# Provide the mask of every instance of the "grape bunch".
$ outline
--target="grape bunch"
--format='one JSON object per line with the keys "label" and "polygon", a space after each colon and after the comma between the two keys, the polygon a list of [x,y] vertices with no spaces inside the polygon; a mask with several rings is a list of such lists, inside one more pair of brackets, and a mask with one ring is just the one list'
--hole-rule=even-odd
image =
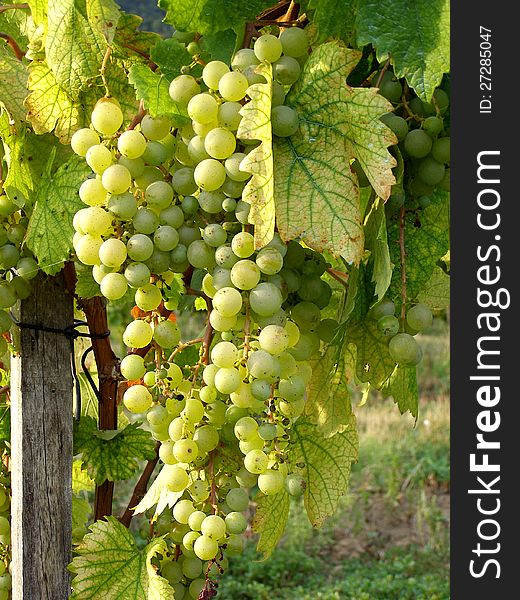
{"label": "grape bunch", "polygon": [[405,366],[415,366],[422,360],[422,350],[415,338],[417,334],[430,328],[433,322],[433,314],[429,307],[421,303],[415,304],[407,310],[403,326],[395,315],[395,305],[392,300],[384,299],[371,309],[369,314],[370,318],[377,321],[377,325],[381,334],[390,339],[388,347],[390,355],[398,364]]}
{"label": "grape bunch", "polygon": [[11,597],[10,593],[11,587],[11,563],[10,548],[11,544],[10,535],[11,531],[10,526],[10,479],[9,474],[2,462],[2,467],[0,470],[0,600],[7,600]]}
{"label": "grape bunch", "polygon": [[28,298],[31,293],[31,280],[37,275],[39,268],[37,263],[32,254],[24,244],[28,222],[28,219],[23,209],[14,204],[0,186],[0,357],[4,355],[7,350],[7,343],[3,335],[10,330],[12,323],[8,310],[14,306],[17,301]]}
{"label": "grape bunch", "polygon": [[[114,99],[102,98],[93,109],[90,127],[75,132],[71,148],[85,159],[93,172],[78,191],[85,205],[74,217],[76,259],[92,268],[93,276],[107,300],[118,301],[130,289],[139,311],[123,332],[123,343],[130,349],[119,365],[124,381],[123,404],[128,417],[141,423],[158,443],[168,490],[177,496],[175,505],[160,515],[155,526],[160,535],[166,534],[170,550],[158,567],[175,589],[175,598],[196,598],[227,565],[228,557],[241,552],[250,500],[287,491],[293,498],[304,494],[305,480],[289,458],[292,425],[305,409],[307,385],[312,373],[310,360],[319,355],[322,342],[330,342],[336,334],[338,322],[321,317],[333,294],[326,280],[328,266],[323,257],[295,240],[285,243],[277,232],[264,248],[256,248],[253,229],[248,220],[250,206],[241,195],[251,175],[241,168],[242,161],[256,144],[237,136],[250,85],[266,82],[255,70],[260,63],[272,63],[274,78],[271,120],[275,136],[291,136],[298,130],[298,114],[284,103],[286,93],[298,78],[309,45],[305,31],[294,27],[276,35],[260,35],[252,47],[237,51],[229,66],[219,60],[206,63],[199,79],[184,71],[170,83],[169,94],[190,116],[189,124],[176,128],[168,119],[145,116],[136,128],[121,132],[123,113]],[[170,285],[180,273],[188,292],[205,300],[208,311],[206,330],[200,338],[184,340],[174,313],[178,303],[169,293]],[[178,358],[188,345],[199,347],[198,364],[186,365]]]}
{"label": "grape bunch", "polygon": [[436,188],[446,191],[450,191],[450,169],[449,96],[441,87],[435,89],[431,102],[425,102],[416,96],[411,97],[389,68],[382,74],[377,71],[371,79],[372,85],[378,85],[381,94],[394,105],[394,111],[383,116],[381,120],[394,132],[398,141],[398,147],[405,162],[405,194],[401,190],[394,192],[387,202],[387,212],[393,213],[405,203],[405,198],[408,198],[408,205],[425,207],[431,203],[431,196]]}

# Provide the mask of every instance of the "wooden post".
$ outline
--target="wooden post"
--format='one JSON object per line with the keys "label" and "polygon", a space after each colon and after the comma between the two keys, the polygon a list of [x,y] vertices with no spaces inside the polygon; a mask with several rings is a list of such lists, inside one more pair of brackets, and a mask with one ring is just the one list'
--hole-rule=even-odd
{"label": "wooden post", "polygon": [[[70,365],[70,341],[65,335],[26,328],[18,329],[20,355],[12,360],[11,391],[12,495],[12,564],[13,600],[66,600],[70,593],[70,580],[67,566],[71,559],[72,502],[72,414],[73,386]],[[33,281],[33,293],[29,299],[22,302],[17,316],[21,322],[62,329],[73,324],[73,298],[67,294],[63,274],[51,278],[40,275]]]}

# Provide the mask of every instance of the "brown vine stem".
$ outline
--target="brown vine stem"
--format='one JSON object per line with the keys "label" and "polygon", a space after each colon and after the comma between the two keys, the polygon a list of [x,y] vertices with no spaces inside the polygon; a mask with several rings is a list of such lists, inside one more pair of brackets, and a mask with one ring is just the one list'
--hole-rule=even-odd
{"label": "brown vine stem", "polygon": [[409,92],[409,87],[405,80],[403,87],[402,102],[405,110],[409,117],[419,122],[423,121],[424,119],[418,115],[413,112],[410,107],[407,100]]}
{"label": "brown vine stem", "polygon": [[330,267],[326,269],[326,272],[337,281],[345,287],[348,287],[348,280],[349,276],[348,274],[333,268]]}
{"label": "brown vine stem", "polygon": [[187,348],[192,345],[195,345],[203,342],[203,338],[202,337],[198,337],[198,338],[193,339],[186,342],[180,343],[178,345],[173,351],[170,355],[167,362],[171,362],[175,356]]}
{"label": "brown vine stem", "polygon": [[388,58],[384,66],[379,75],[376,83],[374,87],[379,88],[384,76],[390,65],[390,58]]}
{"label": "brown vine stem", "polygon": [[11,48],[17,59],[21,61],[25,55],[16,41],[12,36],[4,32],[0,32],[0,38],[5,40],[6,42]]}
{"label": "brown vine stem", "polygon": [[9,392],[10,391],[10,387],[11,386],[8,385],[0,387],[0,395],[2,395]]}
{"label": "brown vine stem", "polygon": [[111,53],[112,50],[110,46],[107,46],[100,69],[100,75],[103,82],[103,86],[105,87],[106,95],[108,96],[110,95],[106,78],[105,73],[108,61],[110,57]]}
{"label": "brown vine stem", "polygon": [[159,458],[158,454],[160,443],[158,442],[155,448],[155,457],[148,461],[135,487],[131,498],[124,512],[119,519],[119,520],[124,526],[129,527],[134,514],[133,510],[146,494],[148,483],[158,462]]}
{"label": "brown vine stem", "polygon": [[25,3],[21,4],[18,4],[0,5],[0,14],[9,10],[20,9],[28,9],[30,8],[29,4]]}
{"label": "brown vine stem", "polygon": [[133,130],[141,122],[146,113],[146,110],[144,106],[144,102],[141,100],[139,104],[139,108],[138,111],[132,120],[127,128],[127,130]]}
{"label": "brown vine stem", "polygon": [[406,313],[407,291],[406,262],[405,233],[405,217],[406,211],[403,205],[400,210],[400,219],[399,224],[400,228],[399,233],[400,258],[401,266],[401,296],[402,300],[401,311],[401,323],[404,325]]}

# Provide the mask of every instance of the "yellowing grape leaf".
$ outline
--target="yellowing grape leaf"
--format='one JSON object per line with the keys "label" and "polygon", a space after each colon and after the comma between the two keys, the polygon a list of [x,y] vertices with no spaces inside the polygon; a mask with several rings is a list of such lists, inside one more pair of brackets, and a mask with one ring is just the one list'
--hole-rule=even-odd
{"label": "yellowing grape leaf", "polygon": [[74,573],[71,600],[143,600],[171,600],[174,596],[174,592],[167,580],[159,576],[152,560],[157,554],[166,555],[167,545],[163,538],[155,539],[140,551],[131,532],[114,517],[107,517],[106,521],[98,521],[90,527],[91,532],[84,536],[82,543],[74,550],[77,554],[68,568]]}
{"label": "yellowing grape leaf", "polygon": [[257,550],[263,554],[263,560],[267,559],[277,545],[284,532],[289,514],[290,502],[289,494],[284,490],[276,494],[261,497],[257,503],[256,512],[252,522],[252,530],[260,534],[259,540],[257,544]]}
{"label": "yellowing grape leaf", "polygon": [[338,42],[330,42],[315,48],[304,66],[302,75],[288,96],[287,103],[300,114],[300,130],[289,138],[277,139],[275,145],[275,193],[277,224],[282,238],[288,240],[300,236],[310,246],[319,251],[326,249],[350,262],[359,263],[363,253],[363,231],[357,178],[349,169],[349,161],[354,158],[358,160],[377,194],[384,199],[388,198],[391,186],[395,181],[391,168],[397,163],[388,151],[388,147],[396,142],[395,135],[379,120],[392,106],[372,88],[350,88],[345,80],[359,60],[361,53],[347,48]]}
{"label": "yellowing grape leaf", "polygon": [[164,510],[167,506],[171,508],[182,496],[184,492],[172,492],[169,488],[168,483],[170,479],[171,470],[173,465],[169,465],[165,464],[157,476],[144,497],[136,507],[134,514],[140,514],[157,505],[153,519],[156,519]]}
{"label": "yellowing grape leaf", "polygon": [[317,427],[302,417],[294,423],[293,443],[289,458],[292,464],[299,468],[306,482],[306,488],[304,494],[304,504],[311,524],[315,527],[319,527],[326,517],[334,513],[340,499],[347,491],[352,463],[358,461],[358,437],[355,414],[349,418],[349,429],[325,439]]}
{"label": "yellowing grape leaf", "polygon": [[385,213],[384,204],[381,199],[376,198],[365,221],[365,246],[371,253],[371,259],[373,262],[373,269],[372,280],[375,284],[375,290],[379,300],[381,300],[387,291],[391,281],[393,265],[391,263],[387,237],[386,217]]}
{"label": "yellowing grape leaf", "polygon": [[446,309],[450,303],[450,276],[442,269],[438,266],[436,266],[432,275],[416,298],[418,302],[425,304],[433,310],[437,310]]}
{"label": "yellowing grape leaf", "polygon": [[416,366],[406,366],[398,365],[383,388],[382,391],[385,397],[392,396],[399,409],[401,414],[409,411],[416,420],[418,416],[418,406],[419,400],[417,378],[417,370]]}
{"label": "yellowing grape leaf", "polygon": [[245,157],[240,165],[240,169],[253,174],[244,189],[242,199],[251,205],[249,220],[255,227],[255,247],[259,250],[273,239],[275,224],[275,210],[271,118],[272,82],[272,66],[266,62],[257,67],[256,72],[264,77],[268,83],[258,83],[251,86],[248,90],[248,94],[251,100],[243,106],[240,112],[242,117],[237,134],[237,138],[250,141],[257,140],[261,143]]}
{"label": "yellowing grape leaf", "polygon": [[3,106],[8,113],[12,121],[19,125],[19,121],[24,121],[26,112],[23,102],[27,93],[27,83],[28,75],[27,66],[21,61],[16,58],[10,50],[2,43],[0,46],[0,110]]}

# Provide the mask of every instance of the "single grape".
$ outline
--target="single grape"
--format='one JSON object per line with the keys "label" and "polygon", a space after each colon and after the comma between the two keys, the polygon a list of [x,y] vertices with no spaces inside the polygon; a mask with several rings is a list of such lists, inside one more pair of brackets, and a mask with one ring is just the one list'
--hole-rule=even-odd
{"label": "single grape", "polygon": [[218,115],[219,124],[227,129],[231,131],[237,131],[242,117],[240,113],[242,106],[239,102],[229,102],[229,101],[221,104],[219,108]]}
{"label": "single grape", "polygon": [[300,65],[296,59],[290,56],[285,55],[280,57],[277,61],[273,63],[273,76],[277,82],[285,86],[290,86],[298,80],[301,70]]}
{"label": "single grape", "polygon": [[219,443],[219,434],[217,430],[214,426],[210,425],[204,425],[204,426],[197,428],[193,437],[193,439],[201,451],[208,453],[215,449]]}
{"label": "single grape", "polygon": [[[179,194],[185,196],[189,196],[197,190],[197,185],[194,178],[194,169],[190,167],[184,167],[175,171],[172,176],[172,182],[171,184],[174,190]],[[166,209],[166,206],[162,207]]]}
{"label": "single grape", "polygon": [[147,142],[145,151],[143,152],[142,157],[145,163],[152,166],[158,167],[164,163],[168,158],[168,150],[163,144],[158,141],[152,141]]}
{"label": "single grape", "polygon": [[431,309],[424,304],[417,304],[408,310],[406,317],[408,325],[414,330],[418,331],[423,331],[430,328],[433,323],[433,317]]}
{"label": "single grape", "polygon": [[[99,236],[95,236],[88,234],[82,236],[74,245],[76,255],[80,262],[87,265],[95,265],[100,263],[99,254],[99,250],[104,240]],[[18,262],[15,256],[11,262],[7,263],[5,259],[5,254],[7,246],[5,246],[0,249],[0,266],[3,268],[11,268]]]}
{"label": "single grape", "polygon": [[114,195],[109,198],[107,207],[109,212],[119,219],[124,220],[131,220],[136,214],[138,209],[136,199],[130,192],[118,195]]}
{"label": "single grape", "polygon": [[434,186],[438,185],[444,177],[445,170],[445,166],[430,156],[428,156],[421,160],[417,172],[417,176],[421,181],[427,185]]}
{"label": "single grape", "polygon": [[213,158],[223,160],[231,156],[235,150],[236,146],[236,139],[232,132],[222,127],[218,127],[211,130],[204,139],[204,146],[207,153]]}
{"label": "single grape", "polygon": [[226,176],[226,172],[224,166],[218,161],[214,159],[205,159],[198,164],[195,169],[194,176],[195,181],[201,189],[209,192],[217,190],[224,183]]}
{"label": "single grape", "polygon": [[140,356],[136,354],[129,354],[122,359],[120,366],[120,370],[122,375],[128,380],[136,380],[141,379],[144,375],[146,371],[144,363],[144,359]]}
{"label": "single grape", "polygon": [[225,74],[221,77],[218,83],[218,89],[224,100],[234,102],[242,100],[245,96],[249,85],[247,78],[241,73],[237,71],[233,71]]}
{"label": "single grape", "polygon": [[423,121],[422,127],[425,132],[432,138],[436,138],[438,134],[442,131],[443,127],[443,121],[438,117],[434,116],[430,116]]}
{"label": "single grape", "polygon": [[174,193],[172,186],[168,183],[164,181],[156,181],[147,186],[145,193],[145,198],[148,208],[158,211],[166,209],[171,203],[173,199]]}
{"label": "single grape", "polygon": [[170,131],[171,123],[167,117],[152,117],[149,115],[145,115],[141,122],[141,131],[148,140],[157,141],[164,139]]}
{"label": "single grape", "polygon": [[196,556],[202,560],[211,560],[215,558],[218,552],[219,547],[217,541],[210,537],[205,535],[202,535],[196,539],[193,548]]}
{"label": "single grape", "polygon": [[142,385],[135,385],[127,388],[123,396],[123,402],[125,406],[130,412],[137,413],[141,413],[147,410],[152,404],[152,396],[146,387]]}
{"label": "single grape", "polygon": [[244,461],[244,465],[247,470],[251,473],[257,474],[261,474],[267,471],[269,460],[266,454],[262,450],[256,449],[258,450],[252,450],[245,455]]}
{"label": "single grape", "polygon": [[288,347],[289,339],[287,333],[283,327],[276,325],[268,325],[267,327],[263,328],[258,338],[261,348],[274,355],[281,355]]}
{"label": "single grape", "polygon": [[123,122],[123,114],[120,107],[118,105],[113,99],[107,98],[101,98],[96,104],[91,115],[91,120],[92,124],[97,131],[103,135],[107,136],[111,136],[119,129]]}
{"label": "single grape", "polygon": [[223,394],[230,394],[238,389],[240,385],[241,379],[239,371],[233,367],[229,368],[223,368],[219,369],[215,376],[214,385],[219,392]]}
{"label": "single grape", "polygon": [[277,136],[282,137],[287,137],[293,135],[298,131],[299,125],[299,119],[298,114],[295,110],[288,106],[282,105],[273,107],[271,114],[271,121],[273,133]]}
{"label": "single grape", "polygon": [[261,274],[260,270],[256,264],[256,263],[250,260],[244,259],[245,260],[240,260],[231,268],[231,281],[236,287],[242,290],[251,290],[257,286],[260,280]]}
{"label": "single grape", "polygon": [[369,316],[373,319],[378,321],[382,317],[386,315],[394,315],[395,311],[395,305],[392,301],[387,299],[383,299],[383,300],[369,310]]}
{"label": "single grape", "polygon": [[169,477],[166,483],[168,489],[173,492],[180,492],[184,490],[188,487],[189,483],[189,477],[184,469],[176,465],[172,465],[169,469],[168,473]]}
{"label": "single grape", "polygon": [[151,283],[146,283],[145,285],[137,289],[135,293],[135,303],[140,309],[146,312],[152,311],[158,308],[162,300],[162,294],[160,289],[155,285]]}
{"label": "single grape", "polygon": [[100,139],[97,133],[93,129],[87,128],[82,128],[74,133],[71,139],[70,144],[73,151],[80,156],[85,157],[86,154],[89,148],[100,143]]}
{"label": "single grape", "polygon": [[443,115],[448,107],[450,102],[448,94],[440,88],[436,88],[433,95],[434,99],[439,110]]}
{"label": "single grape", "polygon": [[179,462],[186,463],[191,463],[197,458],[198,454],[198,447],[195,441],[188,439],[182,439],[175,442],[173,449],[173,453],[175,457]]}
{"label": "single grape", "polygon": [[273,495],[279,492],[283,489],[284,485],[284,477],[279,471],[271,469],[267,469],[264,473],[259,474],[258,481],[258,486],[262,492],[266,495]]}
{"label": "single grape", "polygon": [[404,141],[404,147],[407,154],[413,158],[422,158],[427,156],[432,149],[432,140],[429,135],[420,129],[415,129],[408,133]]}
{"label": "single grape", "polygon": [[131,159],[136,159],[142,156],[146,148],[147,141],[143,134],[135,130],[129,130],[122,133],[118,140],[118,151],[125,157]]}
{"label": "single grape", "polygon": [[432,155],[434,159],[440,163],[446,164],[450,163],[450,137],[444,137],[438,139],[434,141],[432,149]]}
{"label": "single grape", "polygon": [[200,87],[195,78],[189,75],[180,75],[171,82],[169,88],[169,94],[172,99],[175,102],[183,106],[186,106],[192,97],[200,93]]}
{"label": "single grape", "polygon": [[210,94],[202,93],[194,96],[188,101],[187,110],[190,118],[199,123],[204,124],[208,124],[217,120],[218,116],[218,103]]}
{"label": "single grape", "polygon": [[246,155],[242,153],[233,153],[230,157],[226,159],[224,164],[226,173],[228,177],[234,181],[243,182],[247,181],[251,176],[251,174],[240,169],[241,164]]}
{"label": "single grape", "polygon": [[232,511],[226,515],[225,520],[227,532],[233,534],[240,534],[246,531],[247,527],[247,520],[244,515],[240,512],[236,511]]}
{"label": "single grape", "polygon": [[235,255],[240,258],[248,258],[253,254],[255,249],[254,244],[254,239],[253,235],[247,232],[240,232],[234,236],[231,242],[231,247]]}
{"label": "single grape", "polygon": [[151,239],[147,236],[143,234],[135,234],[127,241],[127,248],[128,256],[133,260],[139,262],[146,261],[153,255],[154,245]]}
{"label": "single grape", "polygon": [[113,157],[111,151],[105,146],[101,144],[91,146],[87,151],[85,159],[88,164],[96,174],[101,174],[113,163]]}
{"label": "single grape", "polygon": [[140,207],[137,212],[132,221],[134,228],[137,233],[146,234],[151,234],[158,228],[159,224],[159,218],[157,214],[152,210],[144,207]]}
{"label": "single grape", "polygon": [[291,27],[282,30],[279,37],[282,47],[283,53],[288,56],[295,57],[300,57],[306,55],[309,47],[309,40],[306,31],[297,27]]}
{"label": "single grape", "polygon": [[282,53],[282,49],[283,49],[281,41],[273,35],[267,34],[259,37],[254,44],[254,52],[259,61],[266,61],[272,63],[279,59]]}
{"label": "single grape", "polygon": [[110,238],[102,243],[99,250],[99,257],[102,263],[107,266],[113,268],[119,268],[127,258],[127,249],[125,244],[121,240],[114,238]]}
{"label": "single grape", "polygon": [[409,129],[407,121],[401,117],[392,113],[388,113],[381,117],[381,121],[391,129],[395,134],[398,140],[399,141],[403,141],[406,137],[409,131]]}
{"label": "single grape", "polygon": [[306,483],[304,479],[300,475],[296,474],[291,474],[286,477],[284,482],[285,488],[290,495],[294,497],[300,497],[304,492],[306,488]]}
{"label": "single grape", "polygon": [[140,320],[134,320],[128,324],[123,334],[123,341],[126,346],[134,348],[142,348],[146,346],[151,342],[153,335],[153,331],[150,325],[144,321]]}
{"label": "single grape", "polygon": [[272,316],[280,309],[283,302],[283,298],[281,292],[273,283],[268,282],[264,282],[257,285],[250,293],[249,298],[251,309],[261,316]]}
{"label": "single grape", "polygon": [[400,102],[403,90],[401,85],[399,81],[395,81],[391,79],[387,79],[386,81],[382,81],[380,87],[380,91],[381,95],[391,102],[395,104]]}
{"label": "single grape", "polygon": [[201,525],[201,531],[202,535],[217,541],[222,539],[226,534],[226,527],[224,519],[217,515],[208,515],[203,521]]}
{"label": "single grape", "polygon": [[378,328],[381,333],[386,337],[392,337],[396,335],[399,331],[400,326],[399,321],[395,316],[391,315],[383,315],[378,321]]}
{"label": "single grape", "polygon": [[238,350],[236,346],[230,342],[223,341],[216,344],[211,351],[211,361],[220,368],[228,368],[233,366],[238,359]]}
{"label": "single grape", "polygon": [[163,348],[172,349],[180,342],[180,330],[176,323],[170,320],[162,320],[155,326],[153,339]]}
{"label": "single grape", "polygon": [[238,487],[239,488],[234,488],[229,491],[226,496],[226,503],[232,511],[240,512],[244,511],[248,508],[249,504],[249,496],[247,492],[242,488]]}
{"label": "single grape", "polygon": [[416,364],[420,361],[421,357],[420,349],[416,341],[413,336],[407,333],[399,333],[391,338],[389,344],[389,352],[391,357],[398,363],[411,366]]}

